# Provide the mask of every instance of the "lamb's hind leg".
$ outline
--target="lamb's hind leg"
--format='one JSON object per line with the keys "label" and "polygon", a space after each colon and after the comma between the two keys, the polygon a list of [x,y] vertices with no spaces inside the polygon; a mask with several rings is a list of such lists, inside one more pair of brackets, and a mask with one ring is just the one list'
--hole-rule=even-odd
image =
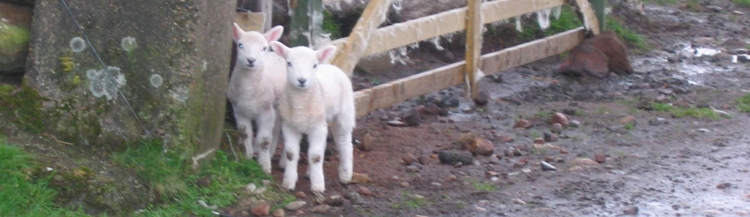
{"label": "lamb's hind leg", "polygon": [[334,139],[337,149],[339,157],[339,166],[338,170],[339,174],[339,181],[343,184],[348,184],[351,180],[353,172],[353,154],[352,133],[354,126],[354,117],[339,117],[337,121],[332,124],[332,128]]}
{"label": "lamb's hind leg", "polygon": [[325,125],[319,127],[315,127],[314,131],[309,133],[308,136],[309,147],[308,152],[308,166],[310,174],[311,189],[317,200],[322,202],[323,198],[323,193],[325,190],[325,180],[323,170],[323,166],[325,150],[326,146],[327,128]]}
{"label": "lamb's hind leg", "polygon": [[277,137],[279,136],[274,135],[274,130],[277,118],[274,110],[270,110],[264,114],[259,116],[256,121],[258,129],[258,134],[256,137],[255,144],[257,144],[260,148],[258,155],[258,162],[265,173],[270,174],[271,172],[271,159],[275,150],[275,142],[277,142]]}
{"label": "lamb's hind leg", "polygon": [[237,128],[240,133],[245,134],[240,136],[243,144],[245,148],[245,156],[248,160],[253,158],[253,128],[252,123],[250,119],[240,114],[235,106],[235,117],[237,124]]}

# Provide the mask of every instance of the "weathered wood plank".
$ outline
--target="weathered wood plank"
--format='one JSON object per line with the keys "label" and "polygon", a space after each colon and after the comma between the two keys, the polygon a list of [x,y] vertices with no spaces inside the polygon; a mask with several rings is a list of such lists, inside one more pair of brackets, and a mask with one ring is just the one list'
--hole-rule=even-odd
{"label": "weathered wood plank", "polygon": [[[355,92],[355,100],[358,116],[363,116],[375,110],[388,107],[394,104],[422,95],[460,84],[465,83],[463,73],[467,62],[463,61],[424,72],[367,89]],[[487,74],[493,74],[529,63],[570,50],[585,39],[585,29],[581,27],[548,37],[481,56],[481,68]]]}
{"label": "weathered wood plank", "polygon": [[466,60],[464,76],[465,77],[466,89],[465,93],[466,97],[472,99],[478,95],[478,88],[476,87],[477,79],[474,79],[478,73],[481,55],[482,39],[482,33],[483,27],[481,10],[482,0],[467,0],[466,37]]}
{"label": "weathered wood plank", "polygon": [[[467,8],[459,8],[401,23],[396,24],[378,29],[372,33],[367,50],[363,55],[367,56],[432,38],[446,34],[464,30],[466,26],[465,20]],[[524,0],[507,0],[505,1],[498,1],[486,2],[482,4],[483,23],[491,23],[518,16],[540,10],[564,5],[566,0],[536,0],[532,1]],[[346,41],[346,39],[339,39],[331,43],[338,46]]]}
{"label": "weathered wood plank", "polygon": [[256,12],[237,12],[234,18],[234,22],[238,24],[243,30],[248,31],[256,31],[263,32],[264,24],[266,15],[264,13]]}
{"label": "weathered wood plank", "polygon": [[354,27],[350,35],[346,38],[346,42],[337,45],[338,51],[331,63],[339,67],[339,68],[350,76],[359,60],[368,48],[372,32],[377,29],[384,20],[393,0],[371,0],[368,4],[359,20]]}
{"label": "weathered wood plank", "polygon": [[583,16],[581,20],[585,28],[589,31],[594,35],[598,35],[600,32],[600,25],[596,15],[591,5],[588,0],[575,0],[573,3],[574,6],[577,7]]}

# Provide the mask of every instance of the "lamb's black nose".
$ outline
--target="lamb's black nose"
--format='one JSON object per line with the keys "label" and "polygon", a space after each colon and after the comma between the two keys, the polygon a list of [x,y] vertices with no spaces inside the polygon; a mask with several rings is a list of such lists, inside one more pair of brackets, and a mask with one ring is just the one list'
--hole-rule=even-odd
{"label": "lamb's black nose", "polygon": [[248,58],[247,60],[248,62],[248,66],[252,66],[250,67],[254,66],[254,62],[257,60],[254,58]]}
{"label": "lamb's black nose", "polygon": [[298,80],[300,84],[300,85],[304,85],[306,81],[307,80],[303,78],[299,78]]}

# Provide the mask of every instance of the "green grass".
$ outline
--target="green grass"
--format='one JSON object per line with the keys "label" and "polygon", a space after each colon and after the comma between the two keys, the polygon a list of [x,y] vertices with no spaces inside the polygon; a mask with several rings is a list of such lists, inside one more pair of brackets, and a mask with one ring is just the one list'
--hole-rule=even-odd
{"label": "green grass", "polygon": [[37,161],[29,154],[17,147],[7,144],[4,139],[0,138],[0,199],[0,216],[88,216],[79,210],[75,211],[62,208],[53,202],[57,193],[56,191],[48,187],[48,182],[54,173],[50,176],[37,179],[31,176],[35,168],[41,168]]}
{"label": "green grass", "polygon": [[737,107],[738,111],[747,113],[750,112],[750,94],[747,94],[737,99]]}
{"label": "green grass", "polygon": [[748,7],[750,7],[750,0],[732,0],[734,3],[742,5]]}
{"label": "green grass", "polygon": [[634,46],[638,49],[642,51],[649,51],[653,48],[647,41],[643,36],[629,29],[625,26],[619,21],[610,17],[606,18],[606,29],[614,31],[617,36],[625,41],[625,42]]}
{"label": "green grass", "polygon": [[545,35],[548,36],[552,35],[569,30],[582,26],[582,24],[580,20],[575,13],[573,7],[566,5],[562,7],[559,19],[551,18],[550,23],[550,27],[545,31]]}
{"label": "green grass", "polygon": [[[121,153],[114,154],[114,161],[121,166],[132,168],[148,183],[149,189],[161,204],[151,205],[140,216],[187,216],[191,214],[202,216],[212,216],[211,211],[196,202],[203,199],[207,204],[222,207],[230,205],[236,200],[247,184],[254,183],[260,186],[261,180],[271,178],[262,171],[257,162],[247,160],[231,161],[222,151],[218,151],[210,165],[206,165],[197,170],[193,170],[187,160],[178,154],[170,151],[164,153],[161,145],[157,142],[140,144]],[[212,183],[205,188],[194,184],[201,177],[209,177]],[[274,199],[285,201],[278,206],[286,204],[294,198],[283,193]]]}
{"label": "green grass", "polygon": [[678,118],[687,116],[691,117],[700,118],[705,118],[718,119],[721,117],[710,108],[685,108],[675,107],[665,103],[651,103],[653,110],[663,112],[670,112],[673,116]]}
{"label": "green grass", "polygon": [[635,128],[635,123],[631,122],[627,123],[624,125],[626,129],[631,130]]}
{"label": "green grass", "polygon": [[333,40],[340,38],[341,38],[341,32],[339,28],[340,25],[338,24],[334,18],[332,13],[327,10],[324,10],[323,13],[324,17],[322,25],[323,30],[326,32],[330,33],[330,39]]}
{"label": "green grass", "polygon": [[491,184],[492,183],[485,183],[478,181],[476,181],[472,183],[472,187],[477,190],[480,191],[490,192],[496,190],[497,188],[496,186]]}
{"label": "green grass", "polygon": [[673,4],[677,4],[678,3],[677,0],[643,0],[644,3],[651,3],[661,5]]}
{"label": "green grass", "polygon": [[531,136],[532,139],[540,138],[541,136],[541,134],[540,133],[535,131],[536,132],[531,132],[530,136]]}
{"label": "green grass", "polygon": [[411,194],[404,192],[401,197],[402,201],[400,202],[391,204],[391,207],[395,209],[404,208],[409,208],[413,209],[421,207],[429,204],[429,200],[428,202],[427,199],[422,196]]}

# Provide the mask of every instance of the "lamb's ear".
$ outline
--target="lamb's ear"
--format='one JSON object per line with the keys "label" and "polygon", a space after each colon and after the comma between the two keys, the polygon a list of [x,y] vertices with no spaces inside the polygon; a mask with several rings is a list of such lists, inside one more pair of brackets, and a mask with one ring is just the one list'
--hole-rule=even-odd
{"label": "lamb's ear", "polygon": [[289,52],[290,48],[289,48],[283,44],[277,41],[272,41],[270,44],[271,47],[274,52],[278,55],[285,59],[287,59],[287,56]]}
{"label": "lamb's ear", "polygon": [[320,62],[324,63],[329,61],[330,59],[335,53],[337,49],[334,45],[328,45],[324,47],[319,49],[316,51],[319,62]]}
{"label": "lamb's ear", "polygon": [[284,29],[284,27],[280,25],[274,27],[265,33],[264,34],[265,39],[270,42],[272,41],[276,41],[282,36]]}
{"label": "lamb's ear", "polygon": [[244,30],[242,30],[238,24],[234,23],[233,24],[233,36],[235,41],[238,41],[244,32]]}

